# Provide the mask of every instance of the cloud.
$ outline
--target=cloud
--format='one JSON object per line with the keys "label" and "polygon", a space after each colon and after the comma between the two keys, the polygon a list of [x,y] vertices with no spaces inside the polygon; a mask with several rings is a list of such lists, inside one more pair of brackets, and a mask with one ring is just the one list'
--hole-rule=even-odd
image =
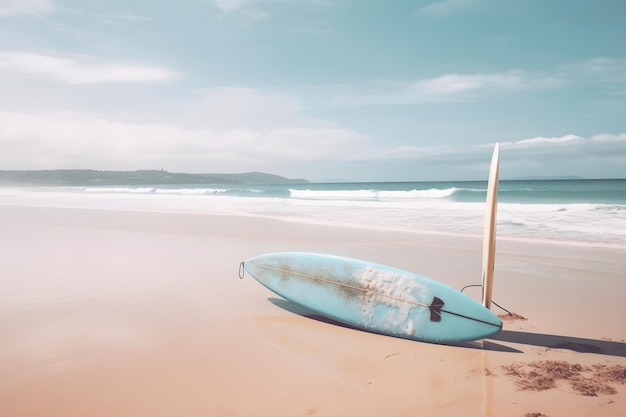
{"label": "cloud", "polygon": [[[539,137],[523,139],[516,141],[501,142],[500,166],[502,179],[506,179],[533,176],[552,176],[575,175],[587,178],[626,178],[626,158],[625,133],[601,135],[604,140],[599,140],[598,135],[588,138],[571,134],[558,137]],[[372,160],[369,165],[384,164],[387,168],[398,167],[398,172],[404,172],[404,179],[418,178],[438,180],[445,179],[481,179],[488,172],[493,143],[489,144],[424,147],[412,146],[403,146],[387,149],[379,160]]]}
{"label": "cloud", "polygon": [[548,78],[536,77],[526,72],[517,70],[510,70],[510,71],[499,73],[477,74],[445,74],[434,78],[416,82],[411,86],[412,90],[420,94],[435,96],[438,95],[460,95],[468,93],[481,92],[500,92],[513,91],[534,88],[538,86],[551,84],[555,81]]}
{"label": "cloud", "polygon": [[266,7],[279,4],[286,5],[288,4],[300,6],[313,6],[327,4],[327,0],[253,0],[214,0],[214,3],[217,8],[226,13],[230,13],[260,7]]}
{"label": "cloud", "polygon": [[363,136],[345,129],[321,127],[275,127],[264,132],[250,129],[234,128],[223,131],[208,129],[186,129],[173,124],[159,123],[133,124],[80,115],[53,116],[8,112],[0,112],[0,164],[6,169],[94,168],[99,169],[145,169],[165,167],[171,170],[191,172],[234,172],[253,169],[276,171],[285,163],[344,159],[345,155],[353,155],[363,148],[367,139]]}
{"label": "cloud", "polygon": [[[0,112],[0,165],[5,169],[36,169],[81,168],[126,170],[163,168],[180,172],[241,172],[255,170],[276,173],[288,176],[342,177],[346,179],[388,179],[433,178],[446,173],[447,177],[476,178],[488,169],[489,156],[493,145],[451,145],[428,147],[410,145],[390,146],[373,144],[367,136],[340,127],[304,125],[300,126],[278,125],[264,129],[232,127],[219,130],[208,127],[188,128],[166,121],[147,123],[123,122],[87,114],[46,115],[30,113]],[[538,137],[502,142],[501,163],[504,178],[532,175],[569,175],[622,177],[626,175],[626,133],[609,134],[605,133],[586,138],[572,134],[555,137]],[[397,168],[394,172],[379,171],[380,167]],[[332,166],[339,170],[332,172],[323,167]],[[603,171],[597,169],[601,164]]]}
{"label": "cloud", "polygon": [[229,16],[233,16],[248,22],[260,21],[266,20],[291,8],[297,8],[297,12],[289,15],[289,20],[301,30],[312,32],[327,32],[327,22],[324,20],[319,20],[310,17],[312,11],[322,6],[327,6],[333,4],[328,0],[213,0],[213,4],[221,13],[220,17]]}
{"label": "cloud", "polygon": [[563,64],[557,67],[554,71],[560,77],[565,79],[583,83],[590,83],[603,84],[620,88],[626,87],[626,59],[617,59],[603,58],[599,57],[580,62]]}
{"label": "cloud", "polygon": [[222,11],[227,13],[236,11],[255,3],[259,3],[261,0],[215,0],[214,2],[216,7]]}
{"label": "cloud", "polygon": [[77,56],[70,58],[39,54],[16,52],[0,52],[0,75],[9,73],[53,80],[68,84],[132,83],[137,82],[150,82],[170,80],[178,76],[176,72],[168,68],[156,66],[128,64],[106,64],[93,57],[83,56]]}
{"label": "cloud", "polygon": [[509,142],[501,142],[502,155],[506,155],[508,168],[512,171],[516,169],[521,169],[543,172],[540,175],[558,168],[562,172],[552,172],[552,174],[562,174],[579,175],[589,177],[597,177],[599,172],[611,172],[608,177],[626,177],[626,147],[624,143],[626,139],[626,132],[617,134],[600,134],[585,138],[572,134],[565,135],[561,137],[538,137]]}
{"label": "cloud", "polygon": [[598,142],[610,142],[612,143],[617,142],[621,142],[626,141],[626,133],[614,134],[608,134],[604,133],[606,134],[598,134],[593,136],[591,140]]}
{"label": "cloud", "polygon": [[280,93],[266,92],[258,89],[239,87],[215,87],[198,90],[196,99],[185,105],[185,110],[177,115],[178,119],[194,120],[199,123],[217,130],[241,127],[264,130],[278,126],[310,124],[310,122],[303,118],[304,104],[291,96]]}
{"label": "cloud", "polygon": [[0,0],[0,18],[5,17],[17,16],[18,15],[45,14],[53,12],[56,7],[53,0]]}
{"label": "cloud", "polygon": [[431,147],[415,146],[410,145],[408,146],[400,146],[387,149],[381,150],[375,155],[372,155],[373,159],[404,159],[419,160],[436,158],[440,158],[445,155],[450,155],[459,152],[454,147],[447,145]]}
{"label": "cloud", "polygon": [[[142,89],[143,94],[126,93],[126,86],[112,86],[106,89],[85,88],[82,95],[71,94],[72,88],[62,83],[41,88],[35,104],[27,100],[0,110],[0,140],[0,166],[11,169],[93,168],[98,169],[147,169],[164,167],[170,170],[198,172],[237,172],[255,170],[271,172],[288,172],[286,167],[320,160],[333,161],[357,158],[371,148],[368,137],[351,130],[336,126],[327,121],[307,117],[307,109],[304,103],[287,94],[242,87],[214,87],[197,90],[192,97],[164,97],[152,88]],[[18,89],[10,96],[19,101],[23,91]],[[155,92],[160,99],[153,100]]]}
{"label": "cloud", "polygon": [[513,69],[505,71],[484,73],[449,73],[413,81],[393,81],[371,82],[365,85],[344,86],[340,89],[334,89],[335,93],[331,101],[336,104],[346,106],[360,106],[376,104],[397,104],[455,103],[483,101],[497,96],[525,91],[533,91],[552,90],[562,88],[578,88],[592,86],[597,87],[597,92],[605,92],[611,95],[618,95],[626,89],[626,60],[621,59],[596,58],[584,61],[560,65],[550,69],[532,71]]}
{"label": "cloud", "polygon": [[581,137],[573,134],[569,134],[561,137],[537,137],[526,139],[521,140],[514,142],[503,142],[501,145],[504,147],[530,147],[539,145],[544,144],[570,144],[579,143],[586,140]]}
{"label": "cloud", "polygon": [[435,17],[441,17],[446,16],[458,10],[479,2],[476,0],[438,0],[416,9],[415,13],[420,16]]}
{"label": "cloud", "polygon": [[151,21],[154,19],[149,16],[135,14],[130,12],[119,12],[121,13],[106,15],[100,15],[101,21],[104,23],[113,25],[128,24],[132,23],[141,22]]}
{"label": "cloud", "polygon": [[[570,161],[573,165],[581,160],[595,156],[610,156],[626,161],[626,147],[623,142],[626,141],[626,132],[617,134],[601,134],[595,135],[588,139],[574,134],[569,134],[558,137],[536,137],[523,139],[515,141],[504,141],[500,142],[502,154],[509,162],[515,163],[522,160],[526,163],[549,161],[553,163],[557,163]],[[490,159],[483,157],[493,149],[494,143],[485,144],[465,146],[458,146],[446,145],[430,147],[412,146],[400,146],[379,150],[380,154],[375,159],[421,160],[430,163],[436,161],[451,165],[456,164],[472,164],[478,161],[487,164]]]}
{"label": "cloud", "polygon": [[482,100],[495,94],[502,94],[526,90],[553,88],[563,84],[563,80],[547,75],[518,70],[511,70],[503,72],[470,74],[451,73],[407,83],[380,83],[371,87],[369,93],[365,87],[354,87],[352,91],[367,91],[363,93],[350,93],[336,96],[333,100],[336,104],[352,106],[375,104],[409,104],[465,102]]}

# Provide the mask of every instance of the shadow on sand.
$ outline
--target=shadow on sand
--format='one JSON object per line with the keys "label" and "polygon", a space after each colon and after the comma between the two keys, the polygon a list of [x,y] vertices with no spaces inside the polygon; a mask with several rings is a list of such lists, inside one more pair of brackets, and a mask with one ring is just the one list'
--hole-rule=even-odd
{"label": "shadow on sand", "polygon": [[[284,310],[307,318],[344,328],[376,334],[377,333],[355,327],[339,322],[318,314],[296,303],[287,300],[276,298],[267,298],[271,303]],[[522,353],[520,350],[489,341],[476,341],[474,342],[462,342],[446,345],[456,346],[464,348],[473,349],[495,351],[513,353]]]}
{"label": "shadow on sand", "polygon": [[590,353],[622,357],[626,357],[626,343],[604,340],[590,339],[566,336],[504,330],[489,339],[493,340],[556,349],[566,349],[582,353]]}
{"label": "shadow on sand", "polygon": [[[582,353],[590,353],[621,357],[626,357],[626,343],[606,340],[591,339],[567,336],[503,330],[487,340],[456,343],[451,345],[465,348],[513,353],[523,353],[523,351],[493,342],[497,341],[554,349],[566,349]],[[368,331],[341,323],[318,314],[296,303],[287,300],[276,298],[267,298],[271,303],[284,310],[307,318],[342,327],[360,331]]]}

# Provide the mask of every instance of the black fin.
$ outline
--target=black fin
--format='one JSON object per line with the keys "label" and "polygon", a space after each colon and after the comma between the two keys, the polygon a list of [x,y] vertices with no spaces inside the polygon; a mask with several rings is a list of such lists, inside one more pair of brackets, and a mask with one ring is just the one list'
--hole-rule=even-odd
{"label": "black fin", "polygon": [[433,301],[429,307],[430,313],[431,313],[430,320],[434,322],[439,322],[442,320],[441,311],[444,305],[444,301],[437,297],[434,297]]}

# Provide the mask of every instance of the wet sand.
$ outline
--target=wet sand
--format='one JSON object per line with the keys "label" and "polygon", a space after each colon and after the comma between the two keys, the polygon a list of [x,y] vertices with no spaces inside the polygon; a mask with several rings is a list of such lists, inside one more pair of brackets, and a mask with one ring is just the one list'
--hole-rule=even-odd
{"label": "wet sand", "polygon": [[[506,321],[503,331],[493,339],[454,346],[435,345],[376,335],[332,324],[268,291],[249,276],[238,279],[239,261],[262,253],[285,250],[314,251],[367,259],[411,270],[458,288],[480,282],[480,239],[307,225],[264,218],[0,206],[0,414],[8,416],[347,416],[532,416],[623,416],[626,412],[626,386],[620,376],[626,361],[626,303],[626,255],[623,250],[498,241],[494,301],[527,319]],[[479,299],[478,289],[467,289],[467,293]]]}

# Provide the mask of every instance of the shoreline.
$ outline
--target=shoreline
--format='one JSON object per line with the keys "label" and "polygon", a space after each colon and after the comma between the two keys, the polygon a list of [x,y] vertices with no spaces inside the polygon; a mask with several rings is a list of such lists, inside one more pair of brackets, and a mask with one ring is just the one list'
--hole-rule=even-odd
{"label": "shoreline", "polygon": [[[6,307],[10,296],[22,295],[20,307],[0,309],[0,403],[8,416],[167,416],[186,415],[223,416],[386,415],[487,416],[539,414],[580,417],[589,415],[622,416],[626,410],[626,385],[592,374],[593,366],[626,366],[626,332],[623,327],[626,260],[622,250],[498,241],[493,299],[527,319],[505,322],[503,331],[491,339],[452,346],[422,343],[363,332],[332,324],[273,294],[247,275],[242,281],[237,276],[239,262],[262,253],[285,250],[321,252],[370,260],[417,272],[458,289],[481,280],[481,239],[312,225],[264,218],[215,215],[0,206],[1,299]],[[518,379],[534,365],[567,369],[566,363],[582,371],[574,378],[591,386],[611,385],[615,394],[580,395],[568,380],[556,379],[554,388],[537,391],[519,388]],[[31,302],[39,297],[48,298],[44,303]]]}
{"label": "shoreline", "polygon": [[[175,210],[144,208],[107,208],[72,206],[25,205],[17,204],[0,204],[0,207],[5,207],[10,209],[77,210],[132,213],[149,213],[167,215],[190,216],[201,216],[249,218],[321,227],[398,234],[406,234],[427,237],[457,238],[464,239],[482,239],[482,232],[474,234],[432,230],[414,229],[402,229],[396,226],[382,226],[360,223],[352,223],[327,221],[300,217],[293,215],[251,213],[239,212],[229,213],[221,211],[213,211]],[[605,249],[622,251],[626,249],[626,241],[622,244],[599,242],[562,240],[541,238],[506,236],[498,234],[497,238],[498,242],[508,242],[513,245],[517,244],[532,245],[550,245],[570,247]]]}
{"label": "shoreline", "polygon": [[[0,203],[27,206],[52,206],[68,208],[125,209],[158,212],[174,212],[192,214],[254,216],[338,227],[352,227],[404,232],[472,236],[482,236],[484,205],[481,188],[456,186],[450,183],[450,188],[408,189],[401,187],[380,187],[369,190],[354,190],[355,183],[348,186],[328,189],[323,186],[294,195],[284,186],[240,186],[230,190],[207,190],[192,188],[176,188],[163,190],[122,188],[123,192],[112,192],[106,188],[98,192],[76,190],[67,192],[47,189],[35,190],[13,190],[0,187]],[[538,186],[503,188],[498,211],[498,236],[500,240],[527,241],[535,244],[552,243],[614,248],[626,250],[626,221],[622,189],[626,185],[623,181],[599,191],[588,184],[573,188],[557,186],[547,189]],[[549,198],[554,194],[556,199]]]}

